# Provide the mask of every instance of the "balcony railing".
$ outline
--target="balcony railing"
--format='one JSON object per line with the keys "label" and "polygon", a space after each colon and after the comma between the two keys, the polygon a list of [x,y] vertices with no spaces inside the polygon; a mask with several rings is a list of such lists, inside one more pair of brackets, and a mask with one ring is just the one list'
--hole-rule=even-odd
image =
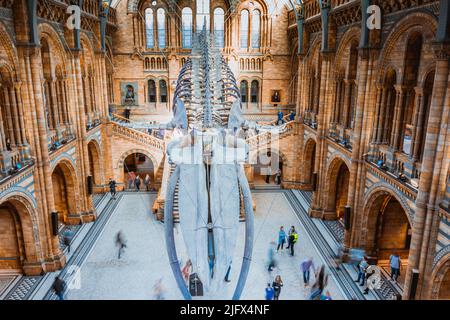
{"label": "balcony railing", "polygon": [[68,126],[63,127],[58,130],[59,131],[55,130],[48,131],[48,144],[49,152],[52,153],[59,149],[68,143],[75,139],[75,136],[72,129],[70,125],[66,125]]}

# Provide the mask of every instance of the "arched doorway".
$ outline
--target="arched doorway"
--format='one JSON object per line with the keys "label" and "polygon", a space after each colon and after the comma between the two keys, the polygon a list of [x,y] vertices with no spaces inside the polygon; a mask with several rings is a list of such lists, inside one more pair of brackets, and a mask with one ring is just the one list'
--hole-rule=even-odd
{"label": "arched doorway", "polygon": [[38,274],[41,270],[34,265],[32,268],[27,268],[27,264],[31,265],[37,262],[36,242],[35,241],[33,224],[30,210],[25,203],[27,201],[18,196],[13,196],[0,204],[0,271],[5,269],[8,273],[33,274]]}
{"label": "arched doorway", "polygon": [[315,165],[316,141],[312,140],[312,139],[307,142],[304,153],[303,169],[303,183],[312,189],[313,177],[313,176]]}
{"label": "arched doorway", "polygon": [[155,189],[155,178],[154,165],[152,159],[146,155],[142,153],[132,153],[125,158],[123,166],[123,170],[125,185],[125,189],[130,189],[129,181],[130,177],[134,178],[137,174],[141,179],[142,184],[141,189],[145,188],[144,181],[147,175],[150,177],[149,190]]}
{"label": "arched doorway", "polygon": [[440,286],[439,291],[438,299],[443,300],[450,300],[450,269],[447,269],[444,276]]}
{"label": "arched doorway", "polygon": [[74,172],[71,171],[69,166],[63,162],[60,162],[54,169],[52,173],[52,179],[55,209],[59,214],[58,216],[60,224],[64,224],[68,223],[68,216],[72,213],[76,213],[75,191],[74,176]]}
{"label": "arched doorway", "polygon": [[92,141],[88,143],[88,154],[90,170],[91,175],[93,178],[94,187],[102,184],[101,177],[101,164],[100,155],[97,147],[96,142]]}
{"label": "arched doorway", "polygon": [[395,253],[399,255],[402,261],[402,270],[398,282],[401,286],[404,282],[404,276],[406,269],[409,253],[412,233],[412,229],[406,212],[402,205],[395,196],[387,192],[382,192],[381,194],[375,195],[369,205],[369,212],[367,228],[366,248],[366,252],[376,260],[378,265],[386,269],[390,274],[389,261],[390,256]]}
{"label": "arched doorway", "polygon": [[347,204],[348,198],[349,181],[350,177],[350,172],[347,166],[343,160],[337,158],[331,163],[328,176],[328,194],[326,210],[327,219],[333,218],[339,220],[344,219],[344,209]]}
{"label": "arched doorway", "polygon": [[254,166],[254,185],[277,185],[276,174],[279,169],[281,174],[280,179],[280,183],[283,175],[283,159],[277,151],[269,150],[265,150],[259,152],[257,156],[256,162]]}

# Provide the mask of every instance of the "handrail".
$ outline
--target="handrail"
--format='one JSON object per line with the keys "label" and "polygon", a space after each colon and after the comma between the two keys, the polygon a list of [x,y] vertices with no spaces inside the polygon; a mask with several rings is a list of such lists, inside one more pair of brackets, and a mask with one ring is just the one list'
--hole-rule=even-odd
{"label": "handrail", "polygon": [[[254,150],[260,148],[261,146],[265,146],[271,143],[272,141],[272,136],[273,132],[271,131],[267,131],[251,137],[247,138],[246,141],[249,146],[249,150],[253,151]],[[285,124],[280,128],[283,130],[280,130],[278,135],[284,135],[291,132],[293,129],[295,125],[295,121],[290,121]]]}
{"label": "handrail", "polygon": [[139,131],[134,129],[123,126],[117,123],[112,121],[113,127],[113,132],[135,140],[159,150],[164,153],[165,151],[165,141],[157,138],[153,136]]}

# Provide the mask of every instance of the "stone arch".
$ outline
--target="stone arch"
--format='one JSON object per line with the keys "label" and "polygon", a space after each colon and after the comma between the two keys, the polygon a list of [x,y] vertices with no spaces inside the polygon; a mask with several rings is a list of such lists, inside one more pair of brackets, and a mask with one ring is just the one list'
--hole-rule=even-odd
{"label": "stone arch", "polygon": [[359,44],[360,32],[360,27],[358,26],[353,26],[346,31],[343,36],[339,43],[339,46],[336,53],[335,66],[340,66],[342,62],[345,50],[350,46],[352,42],[356,40]]}
{"label": "stone arch", "polygon": [[0,237],[6,237],[0,241],[0,248],[3,244],[6,250],[0,250],[4,254],[13,256],[8,256],[9,259],[0,263],[0,269],[20,269],[26,275],[39,275],[43,270],[40,264],[41,250],[39,236],[39,229],[36,210],[33,206],[33,202],[29,195],[18,192],[12,192],[7,196],[0,199],[0,224],[3,230]]}
{"label": "stone arch", "polygon": [[60,214],[59,217],[61,222],[65,223],[69,223],[69,215],[74,214],[78,212],[78,205],[76,199],[79,199],[78,188],[78,181],[75,167],[69,158],[61,158],[59,161],[54,163],[52,167],[52,171],[51,175],[52,179],[55,208]]}
{"label": "stone arch", "polygon": [[333,218],[342,218],[345,205],[347,205],[348,195],[348,187],[350,175],[350,170],[351,166],[348,160],[338,154],[334,154],[328,162],[325,180],[325,198],[324,209],[326,214]]}
{"label": "stone arch", "polygon": [[[364,245],[368,253],[376,255],[380,258],[379,241],[378,237],[382,235],[382,229],[386,223],[385,221],[380,221],[382,215],[390,204],[394,205],[398,204],[400,205],[399,209],[403,210],[408,225],[404,235],[407,237],[410,229],[412,231],[412,218],[409,214],[409,207],[405,204],[405,200],[399,197],[398,193],[393,190],[393,188],[383,185],[376,185],[371,188],[365,197],[362,224],[363,233],[362,236],[363,241],[362,245]],[[396,216],[402,219],[402,216]],[[409,254],[409,247],[408,249],[408,256]]]}
{"label": "stone arch", "polygon": [[389,59],[399,40],[410,32],[410,29],[416,26],[421,26],[425,33],[435,34],[437,29],[438,23],[436,17],[426,12],[415,12],[417,13],[412,13],[400,20],[393,26],[391,32],[390,32],[384,45],[384,49],[381,53],[379,60],[379,68],[378,81],[382,81],[384,74],[389,67],[393,68],[398,73],[403,67],[395,66],[390,63]]}
{"label": "stone arch", "polygon": [[314,171],[315,163],[315,157],[317,145],[315,139],[311,138],[309,138],[305,144],[304,150],[303,153],[303,171],[302,169],[303,177],[302,182],[308,185],[312,185],[312,175]]}
{"label": "stone arch", "polygon": [[123,169],[124,166],[123,165],[125,160],[128,156],[132,154],[139,153],[146,155],[152,162],[156,171],[156,167],[157,169],[159,163],[153,154],[145,150],[141,149],[132,149],[123,153],[119,159],[116,165],[116,168],[121,169]]}
{"label": "stone arch", "polygon": [[62,70],[65,76],[68,74],[67,57],[66,51],[63,43],[60,36],[54,28],[54,27],[47,23],[43,22],[38,25],[39,39],[45,38],[50,47],[50,50],[52,58],[52,77],[55,77],[55,70],[57,65],[62,65]]}
{"label": "stone arch", "polygon": [[91,174],[93,178],[94,185],[100,185],[104,183],[103,174],[103,158],[100,146],[96,139],[91,139],[88,143],[88,155]]}
{"label": "stone arch", "polygon": [[0,66],[7,66],[10,71],[12,76],[12,80],[18,80],[17,67],[18,69],[19,64],[18,60],[17,51],[14,45],[12,38],[4,25],[2,21],[0,21]]}
{"label": "stone arch", "polygon": [[449,280],[450,264],[450,252],[447,245],[447,253],[440,258],[437,262],[433,270],[431,278],[431,289],[430,298],[433,299],[446,299],[446,300],[450,299],[449,285],[450,279]]}

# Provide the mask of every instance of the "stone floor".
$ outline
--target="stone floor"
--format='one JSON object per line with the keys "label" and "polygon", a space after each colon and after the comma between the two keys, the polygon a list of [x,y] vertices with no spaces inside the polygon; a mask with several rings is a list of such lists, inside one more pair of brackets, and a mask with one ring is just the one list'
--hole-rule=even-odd
{"label": "stone floor", "polygon": [[[165,299],[181,299],[182,297],[174,280],[167,256],[164,238],[164,225],[156,220],[151,212],[151,208],[155,195],[143,194],[126,194],[109,220],[81,268],[80,288],[71,288],[67,295],[67,299],[154,299],[154,285],[158,279],[162,279]],[[282,193],[254,193],[257,209],[255,215],[255,232],[253,257],[246,285],[241,299],[264,299],[264,290],[268,281],[272,282],[275,275],[279,274],[285,282],[279,299],[307,299],[310,289],[303,286],[300,270],[300,261],[307,256],[313,257],[315,264],[319,265],[324,263],[286,199]],[[277,253],[278,267],[270,275],[267,271],[268,248],[277,240],[277,233],[280,225],[284,225],[286,229],[295,224],[299,232],[299,240],[296,246],[296,254],[293,258],[286,252]],[[230,278],[231,283],[224,283],[224,292],[203,298],[230,299],[233,293],[240,267],[244,243],[244,224],[242,223]],[[121,229],[127,239],[127,247],[121,260],[117,259],[117,249],[114,242],[114,236]],[[343,295],[331,275],[327,289],[334,299],[343,299]],[[180,232],[175,232],[178,256],[183,264],[187,260]]]}

